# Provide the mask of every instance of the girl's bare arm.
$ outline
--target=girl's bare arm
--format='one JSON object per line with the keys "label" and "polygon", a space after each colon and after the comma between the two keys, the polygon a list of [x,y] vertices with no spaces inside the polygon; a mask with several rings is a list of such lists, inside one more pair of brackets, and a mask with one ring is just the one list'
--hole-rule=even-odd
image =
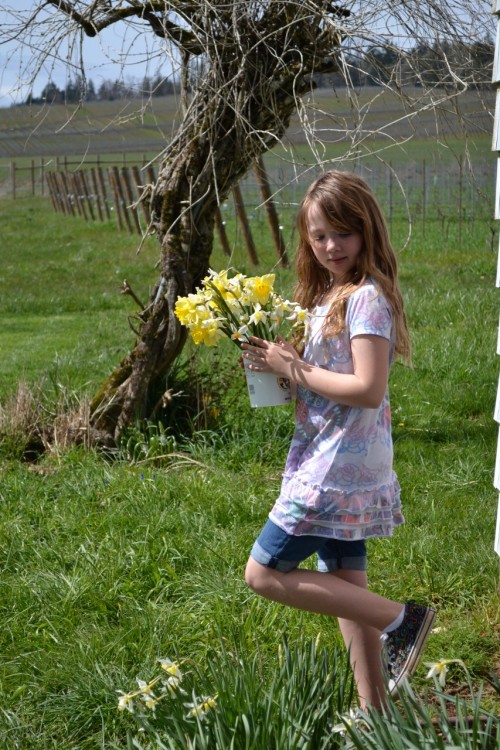
{"label": "girl's bare arm", "polygon": [[387,385],[389,372],[389,341],[379,336],[371,335],[361,335],[351,338],[351,348],[353,360],[353,374],[336,373],[320,367],[314,366],[302,360],[294,348],[282,339],[272,343],[252,336],[249,344],[242,345],[253,369],[264,371],[270,371],[288,378],[293,382],[301,385],[327,398],[342,404],[364,408],[377,408],[383,400]]}

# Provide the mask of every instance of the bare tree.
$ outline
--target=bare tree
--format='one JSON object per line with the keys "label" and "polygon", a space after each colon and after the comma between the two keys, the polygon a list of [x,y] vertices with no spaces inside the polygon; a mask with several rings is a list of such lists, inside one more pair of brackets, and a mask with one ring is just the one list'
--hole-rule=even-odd
{"label": "bare tree", "polygon": [[[399,94],[407,103],[406,117],[409,121],[421,109],[455,102],[459,94],[477,83],[473,67],[464,69],[460,48],[486,39],[491,30],[490,6],[483,0],[430,1],[348,2],[340,4],[326,0],[224,0],[34,0],[32,12],[0,7],[11,19],[0,33],[0,42],[17,39],[30,48],[30,71],[41,71],[55,57],[66,59],[85,76],[85,57],[80,45],[83,37],[96,37],[115,24],[162,40],[164,53],[180,67],[183,86],[182,117],[178,131],[165,146],[156,183],[145,188],[143,200],[149,202],[153,221],[149,230],[157,234],[160,250],[158,279],[148,302],[138,315],[137,340],[132,350],[118,365],[93,399],[91,423],[104,437],[114,439],[138,418],[149,416],[165,387],[165,373],[182,349],[186,337],[173,314],[175,299],[193,290],[207,272],[212,246],[216,208],[257,159],[284,138],[293,113],[298,112],[305,136],[311,146],[312,162],[321,163],[321,129],[328,128],[346,141],[346,149],[356,150],[370,134],[364,128],[364,112],[356,106],[356,80],[364,60],[371,59],[371,81]],[[315,77],[331,75],[335,70],[347,87],[353,108],[350,123],[333,122],[328,113],[320,113],[309,95],[315,88]],[[439,64],[446,74],[446,81],[426,75],[410,52],[422,43],[440,48]],[[418,91],[410,97],[404,85],[411,79]],[[385,50],[384,54],[365,55],[368,48]]]}

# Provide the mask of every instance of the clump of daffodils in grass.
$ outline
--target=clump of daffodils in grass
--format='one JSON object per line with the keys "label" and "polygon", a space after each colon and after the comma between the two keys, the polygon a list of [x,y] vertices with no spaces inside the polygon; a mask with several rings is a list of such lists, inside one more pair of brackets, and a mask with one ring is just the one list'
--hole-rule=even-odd
{"label": "clump of daffodils in grass", "polygon": [[181,323],[187,327],[194,343],[209,346],[216,346],[222,338],[229,338],[237,344],[247,341],[250,336],[254,335],[267,340],[274,340],[278,334],[295,336],[299,339],[304,335],[308,324],[309,313],[301,308],[297,303],[284,299],[273,290],[275,274],[248,277],[240,273],[230,276],[228,270],[217,272],[209,270],[208,274],[196,292],[177,299],[174,313]]}
{"label": "clump of daffodils in grass", "polygon": [[[138,691],[120,697],[119,707],[131,711],[126,720],[128,747],[140,750],[237,750],[244,748],[248,750],[333,750],[339,746],[336,737],[332,743],[331,732],[332,716],[348,712],[353,694],[352,678],[343,650],[318,652],[315,643],[290,648],[284,639],[278,662],[264,667],[259,653],[250,658],[237,642],[227,651],[224,645],[201,663],[188,657],[177,663],[164,660],[163,679],[180,678],[173,690],[168,689],[155,679],[141,686],[146,699],[141,698]],[[179,675],[179,662],[183,675]]]}
{"label": "clump of daffodils in grass", "polygon": [[159,659],[163,672],[148,682],[140,679],[137,679],[138,689],[128,693],[121,693],[118,702],[118,709],[121,711],[127,710],[131,713],[134,713],[138,707],[144,707],[148,709],[154,710],[159,702],[169,695],[178,694],[180,695],[185,694],[181,687],[182,674],[179,665],[167,659]]}
{"label": "clump of daffodils in grass", "polygon": [[159,707],[169,698],[183,711],[185,720],[194,718],[203,719],[207,713],[216,708],[217,695],[197,699],[192,695],[193,700],[188,701],[189,694],[182,686],[183,674],[178,663],[167,658],[159,660],[162,672],[148,682],[137,678],[138,689],[127,693],[120,692],[118,703],[118,711],[126,710],[133,714],[142,714],[145,708],[154,714]]}

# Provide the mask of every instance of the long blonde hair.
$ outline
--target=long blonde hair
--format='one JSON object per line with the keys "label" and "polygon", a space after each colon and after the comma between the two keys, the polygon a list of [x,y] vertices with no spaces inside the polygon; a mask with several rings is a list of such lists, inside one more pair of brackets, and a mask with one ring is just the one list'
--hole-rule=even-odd
{"label": "long blonde hair", "polygon": [[308,189],[299,209],[297,225],[300,238],[296,256],[297,282],[294,299],[308,309],[312,309],[331,287],[331,275],[316,259],[309,241],[308,216],[311,205],[318,206],[330,224],[339,232],[356,232],[362,235],[362,247],[357,257],[355,266],[347,278],[343,279],[337,290],[324,324],[325,335],[336,335],[344,329],[348,297],[371,277],[390,304],[393,312],[395,328],[395,352],[409,363],[411,355],[410,340],[402,296],[400,292],[396,257],[390,241],[385,220],[376,198],[367,183],[355,174],[331,170],[318,178]]}

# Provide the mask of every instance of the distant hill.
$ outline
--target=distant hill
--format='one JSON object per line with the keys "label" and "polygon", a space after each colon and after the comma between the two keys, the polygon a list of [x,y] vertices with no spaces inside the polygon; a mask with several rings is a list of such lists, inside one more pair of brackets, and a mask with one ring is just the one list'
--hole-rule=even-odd
{"label": "distant hill", "polygon": [[[49,156],[58,157],[87,154],[91,155],[133,152],[158,153],[165,147],[175,129],[178,118],[178,100],[174,95],[143,102],[137,99],[129,101],[96,101],[77,108],[60,105],[18,106],[0,110],[0,159]],[[352,134],[354,130],[370,139],[381,138],[380,129],[384,128],[384,138],[390,137],[399,139],[413,136],[424,138],[451,135],[459,137],[465,132],[470,135],[490,135],[493,128],[494,92],[486,90],[471,90],[457,98],[446,99],[445,91],[437,89],[424,100],[418,89],[405,91],[406,101],[385,90],[366,87],[356,97],[349,99],[342,88],[337,93],[323,88],[314,93],[314,104],[323,114],[314,118],[314,125],[325,142],[337,142],[343,139],[343,132]],[[297,117],[293,119],[287,135],[288,139],[295,143],[306,142],[306,137]],[[423,109],[418,115],[410,101],[420,98],[416,106]],[[437,116],[431,103],[442,101]],[[312,106],[313,102],[305,98],[305,103]]]}

